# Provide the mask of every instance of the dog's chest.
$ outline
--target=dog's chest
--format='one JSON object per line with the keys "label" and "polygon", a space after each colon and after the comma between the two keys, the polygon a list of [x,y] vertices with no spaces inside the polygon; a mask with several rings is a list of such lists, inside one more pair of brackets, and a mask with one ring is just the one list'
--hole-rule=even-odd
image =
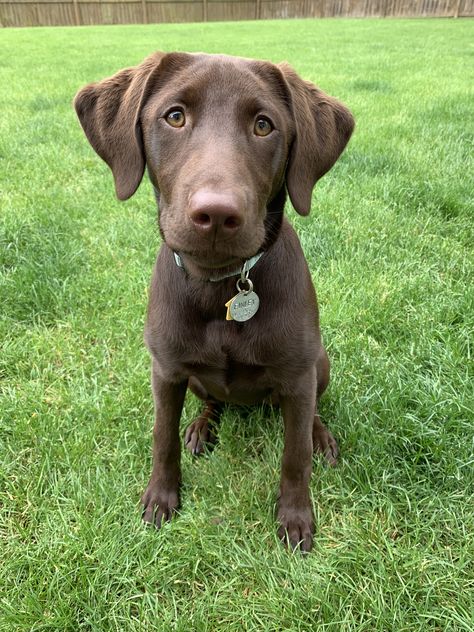
{"label": "dog's chest", "polygon": [[193,341],[189,340],[187,349],[182,356],[183,364],[193,368],[202,367],[202,371],[208,370],[225,374],[227,382],[232,382],[232,377],[244,372],[261,372],[265,369],[261,365],[258,352],[252,344],[244,329],[229,322],[215,320],[209,322],[200,332],[199,337]]}
{"label": "dog's chest", "polygon": [[271,392],[273,386],[270,372],[260,356],[258,349],[247,335],[244,327],[235,327],[233,323],[214,321],[207,325],[198,344],[190,346],[187,353],[182,355],[182,369],[186,374],[195,376],[202,382],[212,395],[220,399],[243,402],[244,394],[246,400],[259,400]]}

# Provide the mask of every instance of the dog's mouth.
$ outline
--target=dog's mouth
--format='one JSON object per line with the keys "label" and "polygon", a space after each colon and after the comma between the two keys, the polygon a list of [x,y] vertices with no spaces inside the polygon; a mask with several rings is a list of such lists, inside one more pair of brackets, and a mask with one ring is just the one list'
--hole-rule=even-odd
{"label": "dog's mouth", "polygon": [[180,250],[177,252],[181,264],[191,276],[202,279],[213,280],[220,278],[224,278],[233,273],[237,274],[247,257],[241,257],[225,255],[219,256],[214,254],[212,257],[201,254]]}
{"label": "dog's mouth", "polygon": [[210,279],[223,278],[228,275],[237,274],[246,260],[250,259],[260,252],[266,239],[266,229],[265,222],[257,218],[250,220],[233,234],[229,235],[209,234],[189,226],[190,222],[177,222],[172,213],[161,210],[159,224],[160,232],[163,240],[171,250],[181,257],[183,266],[190,276],[202,279]]}

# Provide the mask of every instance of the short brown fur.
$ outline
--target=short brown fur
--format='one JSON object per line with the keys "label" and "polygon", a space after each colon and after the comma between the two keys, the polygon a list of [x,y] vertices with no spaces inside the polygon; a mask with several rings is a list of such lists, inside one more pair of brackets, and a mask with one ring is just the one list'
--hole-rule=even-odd
{"label": "short brown fur", "polygon": [[[312,190],[317,180],[332,167],[350,138],[354,123],[348,108],[301,78],[287,65],[223,56],[154,53],[135,68],[123,70],[109,79],[82,88],[74,103],[88,140],[113,171],[118,198],[126,199],[135,193],[147,166],[160,209],[160,229],[163,241],[152,276],[145,339],[152,357],[152,384],[155,407],[153,470],[143,497],[144,520],[160,527],[179,506],[180,468],[179,422],[187,387],[206,402],[203,414],[189,426],[184,440],[193,454],[201,454],[206,444],[213,444],[223,403],[250,404],[265,402],[281,405],[285,434],[277,515],[280,539],[309,552],[315,527],[309,493],[313,449],[322,453],[333,466],[338,452],[336,441],[320,420],[316,402],[329,383],[329,361],[321,340],[316,296],[299,240],[282,213],[287,191],[296,210],[304,216],[310,211]],[[264,254],[249,274],[260,299],[259,311],[244,323],[225,320],[225,304],[235,293],[236,275],[217,280],[262,250]],[[257,124],[266,129],[269,122],[272,131],[266,135],[257,134]],[[179,252],[184,268],[176,266],[173,251]],[[181,120],[185,123],[173,127],[173,118]]]}

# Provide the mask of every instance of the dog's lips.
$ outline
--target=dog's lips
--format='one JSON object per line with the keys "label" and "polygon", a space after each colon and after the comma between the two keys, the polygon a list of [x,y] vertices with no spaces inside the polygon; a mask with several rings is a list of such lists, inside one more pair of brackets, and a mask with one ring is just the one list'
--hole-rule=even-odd
{"label": "dog's lips", "polygon": [[182,265],[189,275],[197,279],[206,280],[217,280],[226,278],[228,276],[238,275],[245,261],[254,256],[258,252],[249,252],[232,256],[221,254],[218,255],[213,252],[212,257],[208,251],[204,253],[175,248],[167,244],[180,257],[181,263],[177,265]]}
{"label": "dog's lips", "polygon": [[184,240],[164,239],[169,248],[191,263],[195,266],[203,270],[209,270],[214,272],[231,268],[235,268],[243,264],[245,260],[254,256],[261,248],[261,243],[257,242],[251,250],[247,247],[252,244],[245,243],[246,247],[232,248],[229,243],[226,251],[221,247],[217,249],[207,247],[203,248],[190,247],[190,243],[185,243]]}

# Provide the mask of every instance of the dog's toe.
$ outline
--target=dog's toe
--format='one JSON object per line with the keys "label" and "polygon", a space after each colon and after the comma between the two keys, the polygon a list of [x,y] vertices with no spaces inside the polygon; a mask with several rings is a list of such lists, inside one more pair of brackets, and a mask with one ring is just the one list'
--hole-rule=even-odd
{"label": "dog's toe", "polygon": [[189,425],[186,431],[184,440],[186,448],[190,451],[193,456],[199,456],[203,454],[206,448],[209,449],[213,447],[216,441],[216,435],[212,428],[208,419],[201,417],[199,417]]}
{"label": "dog's toe", "polygon": [[339,448],[336,440],[332,434],[320,420],[318,415],[316,415],[313,427],[313,452],[322,454],[326,460],[329,466],[333,467],[337,464],[337,460],[339,455]]}

